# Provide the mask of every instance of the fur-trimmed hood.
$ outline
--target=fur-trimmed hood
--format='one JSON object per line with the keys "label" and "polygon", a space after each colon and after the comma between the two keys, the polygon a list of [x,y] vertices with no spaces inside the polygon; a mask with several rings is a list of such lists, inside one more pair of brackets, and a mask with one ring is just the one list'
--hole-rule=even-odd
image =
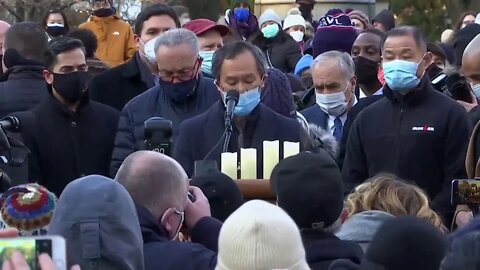
{"label": "fur-trimmed hood", "polygon": [[308,124],[308,131],[309,137],[311,141],[311,146],[313,153],[317,149],[321,148],[328,152],[336,159],[338,155],[338,150],[339,146],[334,136],[329,132],[314,124]]}

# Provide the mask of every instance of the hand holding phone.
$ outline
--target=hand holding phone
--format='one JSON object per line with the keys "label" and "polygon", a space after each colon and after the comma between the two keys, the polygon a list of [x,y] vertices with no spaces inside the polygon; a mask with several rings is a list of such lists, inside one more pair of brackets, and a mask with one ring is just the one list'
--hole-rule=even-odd
{"label": "hand holding phone", "polygon": [[208,200],[203,193],[198,187],[190,186],[190,193],[194,196],[195,200],[193,203],[189,198],[185,212],[185,222],[188,228],[188,229],[192,229],[202,217],[211,216],[210,206]]}

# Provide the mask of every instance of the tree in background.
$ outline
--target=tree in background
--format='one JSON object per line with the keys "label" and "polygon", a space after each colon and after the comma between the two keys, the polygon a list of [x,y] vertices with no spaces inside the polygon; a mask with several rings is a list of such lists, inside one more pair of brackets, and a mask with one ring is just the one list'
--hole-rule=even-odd
{"label": "tree in background", "polygon": [[476,0],[391,0],[390,4],[393,11],[397,16],[399,24],[404,25],[412,25],[417,26],[424,30],[430,41],[438,41],[443,30],[449,28],[458,18],[462,12],[469,10],[480,12],[480,1]]}

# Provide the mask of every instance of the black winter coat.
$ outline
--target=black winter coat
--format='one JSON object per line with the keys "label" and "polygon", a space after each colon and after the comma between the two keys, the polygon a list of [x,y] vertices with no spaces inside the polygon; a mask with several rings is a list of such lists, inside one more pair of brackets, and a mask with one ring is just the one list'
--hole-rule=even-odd
{"label": "black winter coat", "polygon": [[68,183],[83,176],[94,174],[109,176],[109,165],[119,114],[113,108],[91,101],[86,97],[75,114],[59,102],[51,94],[43,102],[30,111],[18,114],[21,123],[23,140],[31,152],[29,159],[29,182],[38,182],[59,196]]}
{"label": "black winter coat", "polygon": [[[269,108],[260,103],[247,118],[247,122],[243,132],[243,139],[239,143],[240,129],[233,123],[233,131],[228,148],[229,152],[236,152],[240,154],[240,148],[257,148],[257,178],[262,179],[263,169],[263,141],[269,141],[280,140],[280,153],[283,153],[283,141],[296,142],[301,142],[301,146],[305,140],[301,133],[302,128],[296,119],[288,118],[276,113]],[[206,156],[220,140],[224,131],[224,123],[225,107],[222,102],[218,102],[206,112],[182,123],[180,130],[180,134],[174,147],[173,158],[177,160],[183,167],[189,176],[193,175],[194,165],[195,161],[203,160]],[[221,156],[223,145],[223,140],[212,152],[207,158],[207,160],[215,160],[220,167]]]}
{"label": "black winter coat", "polygon": [[462,179],[466,177],[465,160],[471,126],[465,110],[453,100],[433,89],[429,81],[425,77],[416,89],[404,96],[396,94],[386,85],[383,91],[385,97],[366,108],[358,115],[351,128],[347,144],[346,157],[342,172],[346,193],[350,191],[357,185],[381,172],[393,173],[403,179],[413,181],[433,199],[432,207],[445,219],[446,225],[452,219],[453,209],[450,202],[451,181],[455,179]]}
{"label": "black winter coat", "polygon": [[137,52],[134,57],[129,62],[113,68],[98,75],[91,80],[89,84],[90,98],[93,100],[112,107],[120,111],[130,100],[154,86],[154,82],[153,77],[149,74],[147,66],[142,61]]}
{"label": "black winter coat", "polygon": [[198,115],[208,110],[212,104],[221,99],[221,96],[212,80],[204,77],[200,75],[195,91],[183,104],[179,104],[170,100],[158,85],[155,87],[136,97],[127,104],[122,111],[120,117],[111,164],[111,176],[114,177],[121,164],[126,157],[133,152],[145,149],[144,144],[145,139],[144,128],[144,122],[152,117],[162,117],[171,121],[173,125],[173,142],[179,133],[179,125],[185,120]]}
{"label": "black winter coat", "polygon": [[218,238],[222,224],[220,221],[210,217],[205,217],[200,220],[191,231],[191,238],[192,242],[171,241],[164,230],[159,227],[158,223],[150,212],[145,208],[141,206],[137,206],[137,210],[144,243],[143,250],[144,254],[145,270],[175,270],[179,269],[186,270],[195,270],[200,269],[205,270],[214,269],[217,261],[218,243]]}
{"label": "black winter coat", "polygon": [[260,31],[254,39],[253,39],[252,43],[260,48],[264,53],[270,66],[271,66],[285,73],[293,73],[296,65],[302,56],[300,48],[298,44],[290,35],[285,33],[286,32],[281,31],[276,37],[271,40],[264,38]]}
{"label": "black winter coat", "polygon": [[332,234],[320,232],[304,232],[302,234],[302,238],[306,253],[307,261],[312,270],[328,270],[333,261],[340,259],[345,259],[355,264],[360,264],[364,256],[363,250],[361,248],[357,243],[351,241],[341,240]]}
{"label": "black winter coat", "polygon": [[6,81],[0,82],[0,119],[14,112],[26,111],[32,109],[42,101],[48,94],[47,85],[43,76],[44,67],[39,65],[34,65],[30,66],[15,66],[9,69],[5,75]]}

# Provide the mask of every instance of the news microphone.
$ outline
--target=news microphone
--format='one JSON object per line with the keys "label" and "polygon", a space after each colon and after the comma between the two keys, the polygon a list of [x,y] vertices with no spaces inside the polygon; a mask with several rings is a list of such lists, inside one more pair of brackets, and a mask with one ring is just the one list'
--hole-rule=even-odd
{"label": "news microphone", "polygon": [[1,121],[0,119],[0,128],[1,128],[6,131],[11,131],[16,132],[20,130],[20,122],[18,118],[17,117],[7,116],[8,117],[4,117]]}
{"label": "news microphone", "polygon": [[229,90],[227,93],[225,100],[226,106],[225,126],[228,129],[231,125],[231,121],[233,117],[234,111],[235,106],[238,104],[239,99],[239,95],[238,91],[234,90]]}

